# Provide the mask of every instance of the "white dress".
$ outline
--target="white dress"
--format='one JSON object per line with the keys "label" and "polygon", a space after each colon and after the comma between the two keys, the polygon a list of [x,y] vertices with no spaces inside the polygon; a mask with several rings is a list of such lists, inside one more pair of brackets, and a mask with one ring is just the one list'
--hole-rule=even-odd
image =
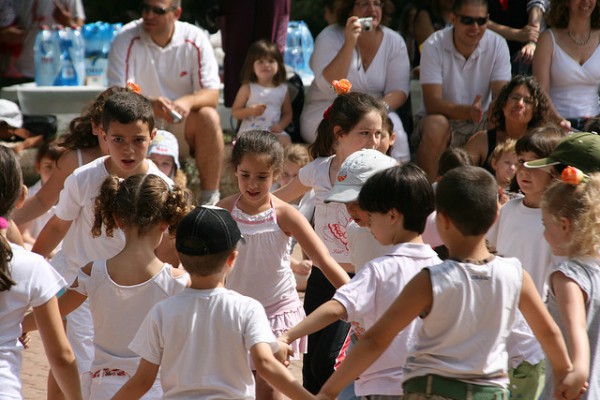
{"label": "white dress", "polygon": [[259,116],[254,116],[243,119],[240,126],[239,133],[251,130],[264,130],[269,131],[272,125],[279,123],[281,116],[281,111],[283,103],[287,94],[287,84],[284,83],[276,87],[268,87],[260,85],[256,83],[249,83],[250,89],[250,96],[246,104],[246,107],[258,104],[265,104],[266,108],[263,114]]}

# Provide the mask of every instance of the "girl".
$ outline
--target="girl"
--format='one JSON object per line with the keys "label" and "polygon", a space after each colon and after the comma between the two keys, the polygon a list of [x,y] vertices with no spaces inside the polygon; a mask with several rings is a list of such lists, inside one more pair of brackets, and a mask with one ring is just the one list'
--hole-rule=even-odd
{"label": "girl", "polygon": [[105,101],[114,94],[120,92],[128,91],[130,89],[119,87],[111,87],[99,94],[95,101],[91,104],[88,110],[82,115],[73,119],[69,125],[69,134],[64,136],[59,145],[64,147],[65,151],[56,162],[56,168],[52,175],[37,193],[37,194],[27,201],[22,208],[14,213],[14,219],[17,224],[21,224],[39,217],[56,204],[66,179],[75,169],[100,157],[107,154],[102,141],[98,140],[101,130],[101,120]]}
{"label": "girl", "polygon": [[179,148],[176,136],[169,131],[158,129],[156,134],[148,150],[147,157],[154,162],[159,169],[167,176],[173,180],[175,184],[184,189],[187,187],[187,178],[181,167],[179,160]]}
{"label": "girl", "polygon": [[31,307],[33,311],[32,315],[39,323],[40,333],[50,366],[62,391],[67,399],[82,399],[78,373],[74,355],[65,334],[59,314],[55,294],[67,283],[39,256],[29,252],[19,246],[8,243],[6,238],[7,218],[15,206],[22,204],[26,192],[23,183],[20,166],[12,150],[0,145],[0,305],[0,349],[0,398],[21,399],[21,385],[19,379],[22,347],[18,339],[21,334],[21,323],[24,315]]}
{"label": "girl", "polygon": [[[95,201],[95,218],[92,232],[95,238],[101,235],[103,224],[107,236],[112,237],[115,228],[121,229],[125,236],[125,248],[115,256],[107,260],[94,261],[81,268],[73,285],[59,300],[60,313],[64,316],[74,310],[89,297],[94,327],[94,358],[90,369],[92,381],[90,399],[110,399],[136,370],[140,359],[128,346],[145,316],[154,304],[183,290],[189,283],[189,275],[156,258],[155,252],[166,230],[173,231],[179,221],[189,210],[183,190],[176,185],[171,188],[160,176],[140,174],[122,180],[114,175],[106,178]],[[160,384],[155,382],[151,391],[144,398],[160,399],[162,395]],[[35,323],[33,318],[24,320],[24,330],[35,329]]]}
{"label": "girl", "polygon": [[[570,356],[581,383],[589,379],[587,391],[583,394],[582,399],[595,399],[600,397],[600,340],[598,327],[600,323],[600,244],[600,174],[595,173],[588,177],[572,181],[568,180],[568,173],[576,169],[569,167],[563,171],[562,180],[554,182],[544,193],[541,204],[544,227],[544,236],[554,255],[568,258],[555,266],[551,274],[548,301],[548,309],[561,329],[566,341]],[[551,398],[553,371],[547,364],[546,369],[546,386],[541,398]]]}
{"label": "girl", "polygon": [[[273,182],[281,171],[283,162],[283,149],[274,136],[265,131],[248,131],[240,135],[232,151],[232,163],[238,182],[240,193],[224,199],[219,205],[231,212],[245,238],[245,242],[239,245],[236,266],[227,278],[226,287],[258,300],[264,306],[274,334],[277,338],[288,329],[300,322],[305,315],[295,287],[294,277],[290,265],[290,256],[291,236],[295,237],[302,248],[315,263],[322,267],[324,274],[338,287],[349,280],[348,276],[329,254],[326,248],[315,233],[308,222],[294,207],[270,194],[269,190]],[[275,393],[261,377],[257,375],[256,398],[282,398],[279,393]],[[292,347],[296,353],[305,351],[305,339],[293,342]]]}
{"label": "girl", "polygon": [[242,133],[249,130],[268,130],[276,136],[285,148],[292,142],[289,136],[284,130],[292,121],[292,108],[287,86],[285,69],[283,58],[276,45],[266,40],[259,40],[250,46],[242,71],[242,85],[239,90],[232,106],[232,116],[242,121],[238,132]]}
{"label": "girl", "polygon": [[[312,188],[315,193],[315,203],[314,226],[317,234],[325,244],[330,253],[346,272],[354,273],[347,246],[346,227],[351,220],[343,203],[324,203],[324,199],[332,188],[342,163],[349,155],[363,148],[378,149],[384,120],[388,115],[382,102],[367,94],[356,92],[339,95],[325,112],[317,130],[316,140],[309,148],[313,161],[300,170],[299,175],[284,187],[273,193],[286,202],[298,197]],[[309,391],[316,393],[331,374],[339,351],[346,338],[350,325],[340,321],[308,337],[308,350],[303,359],[303,375],[304,385]],[[313,268],[308,280],[304,302],[304,307],[307,314],[332,298],[336,288],[330,284],[318,268]],[[317,260],[313,260],[314,265],[320,266]]]}

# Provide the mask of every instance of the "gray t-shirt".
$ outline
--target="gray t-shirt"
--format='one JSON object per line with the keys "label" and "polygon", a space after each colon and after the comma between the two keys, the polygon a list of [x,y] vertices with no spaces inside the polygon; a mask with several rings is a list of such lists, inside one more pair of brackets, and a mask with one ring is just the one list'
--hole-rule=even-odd
{"label": "gray t-shirt", "polygon": [[[559,264],[553,269],[553,273],[559,271],[576,283],[587,296],[585,306],[587,325],[587,329],[590,345],[590,359],[589,386],[587,391],[581,399],[596,399],[600,398],[600,286],[600,258],[588,258],[580,260],[568,260]],[[566,339],[564,325],[560,318],[558,303],[554,292],[550,289],[547,304],[548,310],[560,328]],[[543,394],[540,398],[544,399],[553,397],[553,376],[551,364],[547,360],[546,367],[546,383]]]}

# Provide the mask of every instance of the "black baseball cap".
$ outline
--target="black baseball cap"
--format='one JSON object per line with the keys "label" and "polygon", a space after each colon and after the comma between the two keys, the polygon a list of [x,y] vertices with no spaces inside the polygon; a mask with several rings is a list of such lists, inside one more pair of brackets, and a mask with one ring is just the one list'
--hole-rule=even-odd
{"label": "black baseball cap", "polygon": [[176,248],[179,253],[192,256],[204,256],[218,253],[233,249],[242,237],[236,222],[228,211],[222,208],[211,206],[198,206],[183,218],[178,225],[176,232]]}

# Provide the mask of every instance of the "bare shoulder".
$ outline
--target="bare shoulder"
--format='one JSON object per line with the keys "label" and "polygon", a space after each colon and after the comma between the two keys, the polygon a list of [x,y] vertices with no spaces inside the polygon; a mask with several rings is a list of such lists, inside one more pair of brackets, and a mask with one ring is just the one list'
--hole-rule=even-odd
{"label": "bare shoulder", "polygon": [[238,194],[234,194],[234,195],[229,196],[221,200],[217,203],[217,206],[225,209],[229,211],[231,211],[232,210],[236,200],[238,198]]}

